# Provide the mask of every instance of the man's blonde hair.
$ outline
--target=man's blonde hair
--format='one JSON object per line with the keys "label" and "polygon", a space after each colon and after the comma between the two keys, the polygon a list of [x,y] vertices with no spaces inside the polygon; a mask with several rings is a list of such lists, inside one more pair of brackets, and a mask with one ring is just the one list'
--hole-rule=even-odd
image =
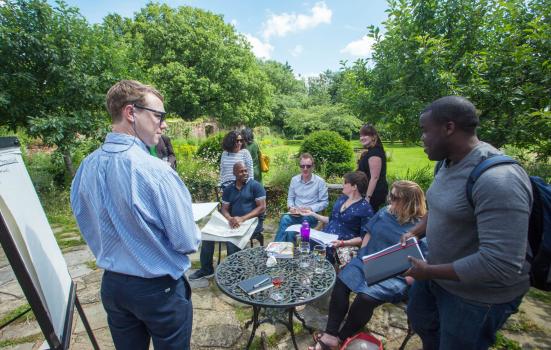
{"label": "man's blonde hair", "polygon": [[402,180],[393,182],[389,196],[393,189],[398,199],[394,204],[390,210],[391,213],[397,217],[399,223],[402,224],[415,221],[420,219],[426,215],[427,211],[424,192],[423,191],[418,184],[412,181]]}
{"label": "man's blonde hair", "polygon": [[147,94],[152,94],[159,98],[162,102],[164,100],[163,96],[154,88],[152,86],[146,85],[134,80],[121,80],[111,87],[107,93],[106,98],[106,107],[111,117],[113,122],[117,122],[121,120],[121,113],[124,106],[135,103],[144,105]]}

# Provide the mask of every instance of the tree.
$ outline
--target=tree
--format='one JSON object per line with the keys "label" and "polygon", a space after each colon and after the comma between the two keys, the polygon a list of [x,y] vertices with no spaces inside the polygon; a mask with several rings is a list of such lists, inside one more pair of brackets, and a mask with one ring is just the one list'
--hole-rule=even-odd
{"label": "tree", "polygon": [[26,1],[20,0],[7,2],[0,9],[0,64],[1,68],[0,83],[0,113],[3,117],[1,124],[14,129],[19,126],[27,128],[32,136],[40,137],[46,145],[57,146],[57,151],[62,153],[68,174],[74,174],[71,153],[80,140],[79,136],[99,137],[105,129],[106,119],[103,104],[105,92],[126,67],[125,58],[126,47],[111,34],[102,30],[100,26],[90,27],[77,10],[60,1],[56,7],[52,7],[45,1],[38,0]]}
{"label": "tree", "polygon": [[385,35],[380,34],[378,28],[369,27],[369,33],[375,40],[372,69],[367,68],[365,60],[357,61],[353,66],[344,68],[343,91],[348,108],[362,118],[385,124],[392,133],[404,140],[418,141],[418,116],[423,107],[435,99],[446,95],[459,94],[471,99],[480,111],[482,126],[480,132],[482,138],[498,146],[508,143],[524,147],[530,147],[544,157],[551,155],[549,136],[551,132],[551,86],[550,81],[551,63],[551,8],[546,0],[513,0],[505,2],[497,0],[400,0],[390,0]]}
{"label": "tree", "polygon": [[346,139],[350,139],[353,134],[358,132],[363,122],[349,113],[343,104],[336,104],[334,105],[317,105],[306,108],[293,108],[289,109],[289,115],[285,120],[285,124],[284,129],[286,134],[290,136],[299,136],[308,135],[314,131],[329,130],[337,132],[341,136]]}
{"label": "tree", "polygon": [[259,61],[260,66],[267,76],[269,81],[274,88],[273,102],[271,108],[273,115],[272,125],[284,131],[285,121],[289,116],[289,110],[292,108],[301,108],[306,104],[307,96],[306,88],[304,81],[296,79],[290,65],[270,60],[266,61]]}
{"label": "tree", "polygon": [[122,30],[125,38],[129,40],[137,57],[135,61],[147,75],[150,81],[165,94],[166,108],[187,119],[194,119],[201,116],[213,116],[224,125],[231,126],[242,124],[253,126],[269,122],[272,117],[271,108],[272,88],[265,74],[260,68],[250,49],[250,45],[243,36],[237,34],[231,25],[224,23],[222,17],[203,10],[185,6],[174,9],[166,5],[150,3],[136,15],[131,25],[121,29],[116,19],[110,20],[116,24],[110,26],[114,31]]}

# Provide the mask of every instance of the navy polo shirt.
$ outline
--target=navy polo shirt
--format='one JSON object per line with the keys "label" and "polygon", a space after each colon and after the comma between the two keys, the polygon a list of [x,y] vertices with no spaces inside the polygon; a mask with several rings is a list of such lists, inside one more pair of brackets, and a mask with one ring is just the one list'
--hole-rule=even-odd
{"label": "navy polo shirt", "polygon": [[247,214],[257,207],[256,200],[266,199],[266,192],[264,188],[260,183],[253,179],[248,179],[241,189],[242,190],[237,189],[235,182],[232,183],[224,189],[222,197],[222,202],[230,205],[229,211],[231,216],[242,216]]}

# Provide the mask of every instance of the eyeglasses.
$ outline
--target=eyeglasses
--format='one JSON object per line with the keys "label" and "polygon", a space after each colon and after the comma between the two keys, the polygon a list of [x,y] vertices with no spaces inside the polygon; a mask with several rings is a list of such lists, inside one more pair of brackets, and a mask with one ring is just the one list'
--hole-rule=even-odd
{"label": "eyeglasses", "polygon": [[238,139],[237,138],[236,143],[242,143],[245,141],[242,139]]}
{"label": "eyeglasses", "polygon": [[309,164],[302,164],[298,166],[302,169],[308,169],[312,168],[313,165]]}
{"label": "eyeglasses", "polygon": [[154,113],[155,117],[159,119],[160,120],[160,124],[162,124],[162,122],[166,120],[166,118],[167,112],[164,112],[153,109],[137,104],[133,104],[133,107],[136,108],[146,110]]}
{"label": "eyeglasses", "polygon": [[396,195],[391,192],[389,192],[388,196],[388,200],[389,202],[394,201],[396,201],[400,199],[400,197]]}

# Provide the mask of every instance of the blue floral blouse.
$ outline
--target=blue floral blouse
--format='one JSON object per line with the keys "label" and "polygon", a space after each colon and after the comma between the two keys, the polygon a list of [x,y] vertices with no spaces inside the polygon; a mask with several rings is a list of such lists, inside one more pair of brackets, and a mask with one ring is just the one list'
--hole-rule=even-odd
{"label": "blue floral blouse", "polygon": [[[324,232],[338,235],[338,240],[348,240],[357,237],[363,237],[368,230],[367,226],[371,217],[373,216],[373,211],[371,205],[364,199],[359,200],[341,212],[341,207],[348,198],[346,195],[342,195],[336,200],[328,223],[324,229]],[[334,257],[335,251],[333,247],[326,247],[326,257],[333,265],[336,262]]]}
{"label": "blue floral blouse", "polygon": [[348,240],[357,237],[363,237],[368,230],[368,225],[369,221],[373,215],[373,210],[369,203],[364,199],[359,200],[342,212],[341,211],[341,207],[348,198],[346,195],[341,195],[335,202],[329,221],[324,230],[327,233],[337,234],[339,240]]}

